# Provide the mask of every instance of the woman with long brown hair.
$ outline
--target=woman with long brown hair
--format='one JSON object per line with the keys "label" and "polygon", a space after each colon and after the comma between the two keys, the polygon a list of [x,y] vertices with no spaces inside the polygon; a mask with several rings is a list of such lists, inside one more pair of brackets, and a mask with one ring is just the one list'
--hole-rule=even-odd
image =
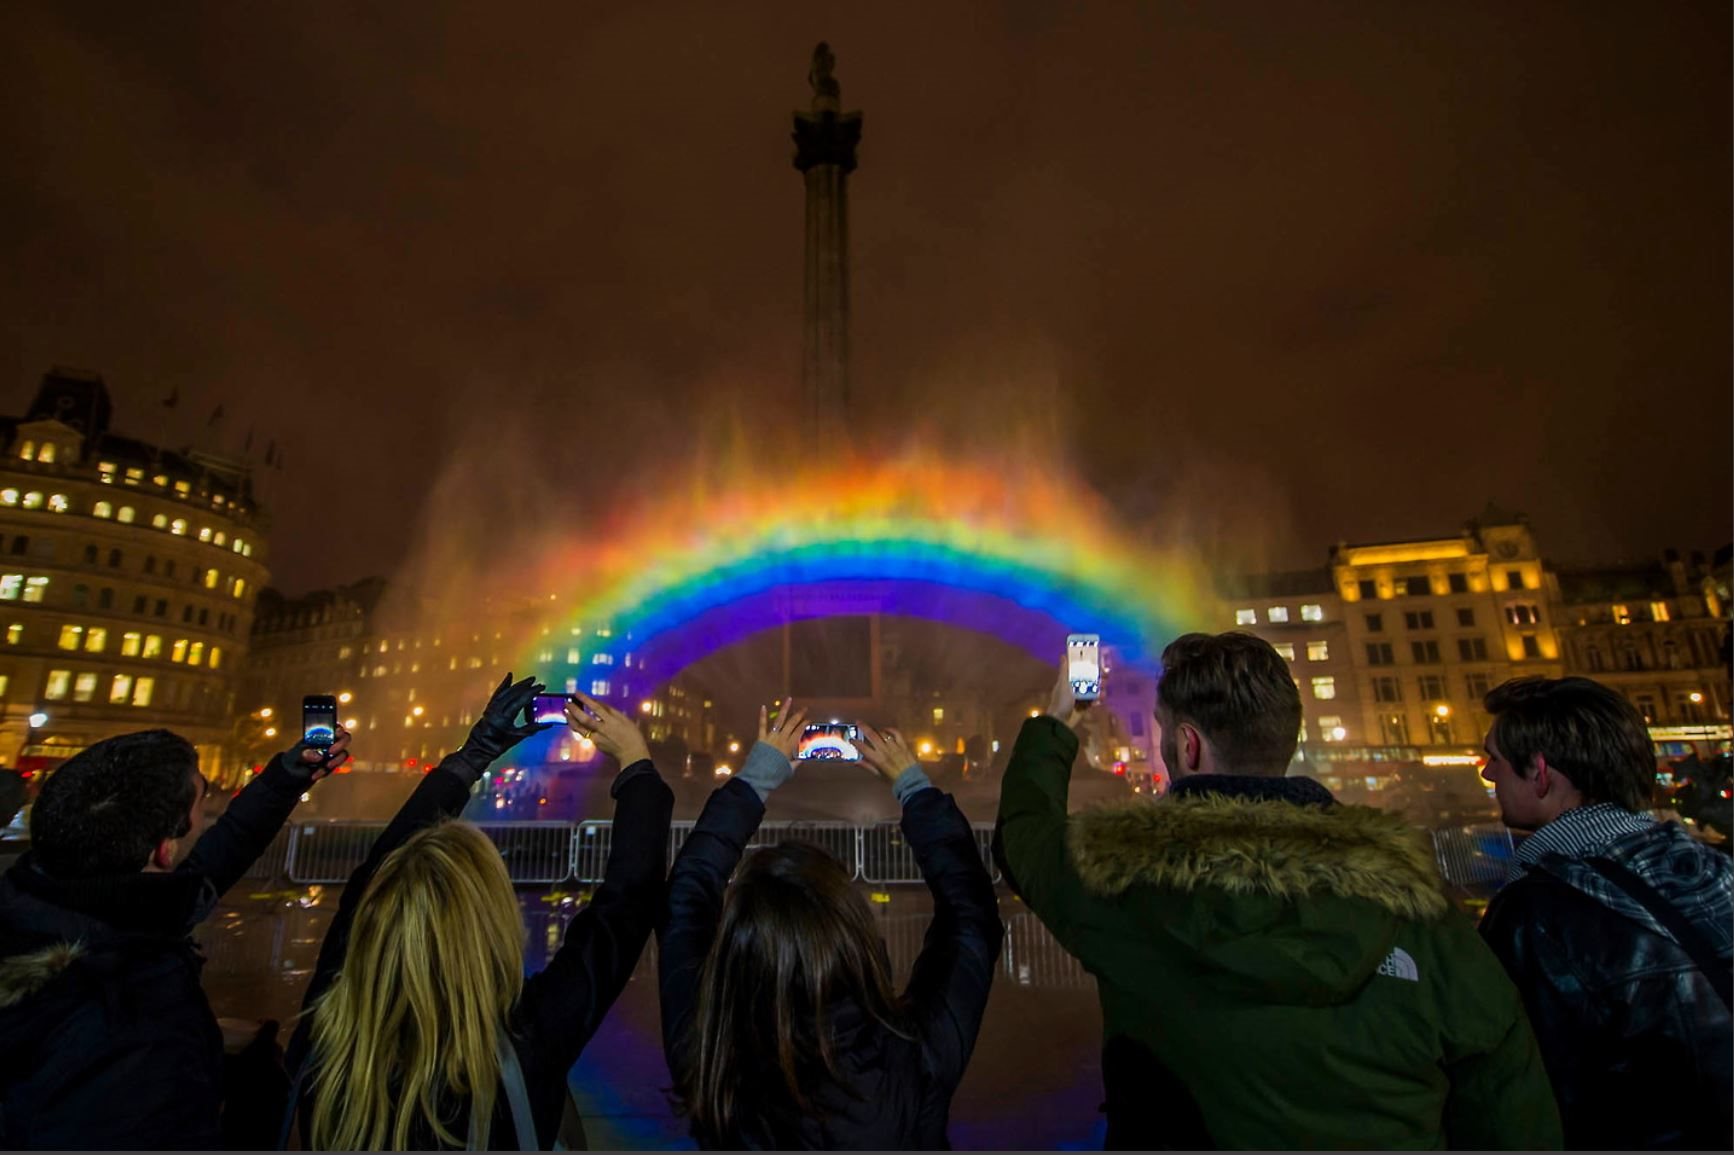
{"label": "woman with long brown hair", "polygon": [[863,761],[890,782],[903,808],[902,828],[932,895],[935,914],[905,990],[894,990],[887,953],[851,871],[817,847],[791,842],[759,850],[740,865],[773,788],[790,777],[805,715],[787,706],[773,725],[761,710],[759,739],[738,775],[714,792],[669,874],[669,916],[660,936],[660,987],[664,1041],[678,1096],[698,1142],[704,1148],[945,1148],[949,1105],[979,1031],[1003,935],[994,890],[969,825],[952,799],[931,786],[898,734],[861,728]]}
{"label": "woman with long brown hair", "polygon": [[568,709],[568,722],[622,766],[610,792],[616,800],[613,841],[603,883],[566,930],[565,941],[543,972],[524,976],[524,930],[513,886],[499,852],[481,829],[454,820],[489,764],[523,739],[547,727],[519,719],[541,688],[530,678],[514,685],[507,675],[463,746],[425,776],[348,883],[324,943],[291,1054],[306,1145],[314,1149],[550,1148],[560,1133],[570,1068],[629,978],[662,906],[666,848],[673,796],[649,759],[643,738],[630,718],[582,694]]}

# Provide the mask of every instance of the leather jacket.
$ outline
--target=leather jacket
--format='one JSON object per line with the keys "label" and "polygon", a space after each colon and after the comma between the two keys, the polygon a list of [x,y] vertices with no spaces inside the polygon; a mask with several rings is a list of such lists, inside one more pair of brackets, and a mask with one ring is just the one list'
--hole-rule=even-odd
{"label": "leather jacket", "polygon": [[1495,896],[1481,924],[1481,933],[1519,988],[1558,1099],[1568,1148],[1673,1148],[1728,1149],[1734,1145],[1734,1041],[1729,1010],[1687,952],[1672,939],[1609,908],[1544,866],[1528,871]]}

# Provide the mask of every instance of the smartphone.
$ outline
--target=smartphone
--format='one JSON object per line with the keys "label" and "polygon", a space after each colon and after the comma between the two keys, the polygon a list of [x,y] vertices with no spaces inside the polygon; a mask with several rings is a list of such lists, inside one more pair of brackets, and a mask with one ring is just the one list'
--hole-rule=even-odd
{"label": "smartphone", "polygon": [[531,708],[531,720],[536,723],[565,723],[567,719],[566,708],[568,703],[575,700],[573,696],[565,694],[541,694],[535,696]]}
{"label": "smartphone", "polygon": [[338,699],[331,695],[308,695],[303,698],[302,708],[303,716],[303,740],[307,746],[319,749],[328,749],[336,739]]}
{"label": "smartphone", "polygon": [[861,757],[857,744],[860,737],[859,726],[852,724],[838,723],[810,724],[805,727],[797,749],[796,760],[827,760],[860,761]]}
{"label": "smartphone", "polygon": [[1079,701],[1094,701],[1099,698],[1101,685],[1100,634],[1069,634],[1066,641],[1068,673],[1075,699]]}

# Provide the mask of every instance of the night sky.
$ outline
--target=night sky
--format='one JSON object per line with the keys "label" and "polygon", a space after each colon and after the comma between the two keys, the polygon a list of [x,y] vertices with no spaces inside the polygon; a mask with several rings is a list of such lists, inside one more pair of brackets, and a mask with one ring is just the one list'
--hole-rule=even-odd
{"label": "night sky", "polygon": [[1713,3],[910,4],[446,4],[8,4],[0,14],[0,411],[18,413],[50,364],[99,369],[113,388],[122,432],[239,450],[247,431],[283,446],[287,468],[266,474],[277,583],[291,592],[393,569],[428,534],[487,541],[468,491],[510,483],[549,496],[538,517],[645,483],[719,424],[746,431],[788,423],[800,367],[802,188],[788,135],[815,41],[831,41],[846,108],[865,111],[861,166],[851,182],[855,380],[863,429],[925,428],[961,452],[1016,420],[1057,444],[1136,521],[1199,509],[1261,565],[1321,565],[1331,542],[1449,533],[1490,498],[1527,512],[1555,560],[1600,560],[1722,545],[1731,523],[1730,6]]}

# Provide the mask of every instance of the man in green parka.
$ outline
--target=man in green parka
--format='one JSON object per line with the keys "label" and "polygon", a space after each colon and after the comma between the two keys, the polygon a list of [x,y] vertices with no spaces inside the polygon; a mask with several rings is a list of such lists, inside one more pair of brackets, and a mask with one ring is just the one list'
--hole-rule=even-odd
{"label": "man in green parka", "polygon": [[1298,689],[1286,663],[1267,642],[1246,633],[1182,636],[1164,651],[1156,714],[1172,788],[1164,798],[1067,816],[1067,796],[1081,712],[1063,670],[1047,714],[1024,724],[1003,781],[995,849],[1004,877],[1058,939],[1097,979],[1105,1032],[1103,1063],[1109,1148],[1551,1148],[1563,1141],[1556,1103],[1519,995],[1473,926],[1445,897],[1426,837],[1391,814],[1339,803],[1313,779],[1285,777],[1303,719]]}

